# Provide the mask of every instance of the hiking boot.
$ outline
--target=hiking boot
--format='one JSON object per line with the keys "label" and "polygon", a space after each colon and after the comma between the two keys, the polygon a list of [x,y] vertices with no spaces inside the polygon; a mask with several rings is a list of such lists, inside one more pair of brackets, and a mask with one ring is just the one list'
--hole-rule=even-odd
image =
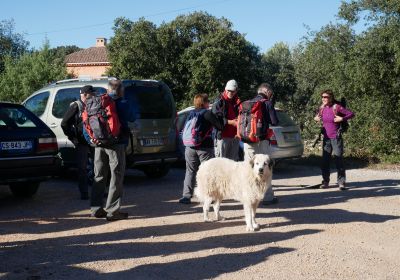
{"label": "hiking boot", "polygon": [[91,212],[91,217],[100,218],[105,218],[107,216],[107,212],[102,208],[99,208],[96,212],[92,213]]}
{"label": "hiking boot", "polygon": [[346,184],[342,183],[337,186],[339,186],[339,190],[343,191],[349,189],[344,185]]}
{"label": "hiking boot", "polygon": [[186,197],[181,197],[183,198],[179,199],[179,203],[184,204],[191,204],[191,199]]}
{"label": "hiking boot", "polygon": [[324,182],[320,185],[320,189],[325,189],[329,188],[329,183],[328,182]]}
{"label": "hiking boot", "polygon": [[129,213],[123,212],[117,212],[115,213],[111,216],[107,216],[106,219],[108,221],[115,221],[120,220],[127,219],[129,215],[127,214]]}
{"label": "hiking boot", "polygon": [[277,204],[279,201],[280,200],[276,197],[275,197],[270,201],[262,201],[262,204],[266,206],[273,205],[273,204]]}

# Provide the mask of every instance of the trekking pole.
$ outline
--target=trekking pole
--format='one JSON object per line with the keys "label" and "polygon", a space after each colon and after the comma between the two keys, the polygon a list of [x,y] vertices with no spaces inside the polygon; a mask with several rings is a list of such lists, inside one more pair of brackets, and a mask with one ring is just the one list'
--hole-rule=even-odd
{"label": "trekking pole", "polygon": [[312,148],[313,147],[314,149],[316,145],[321,141],[322,129],[321,129],[317,136],[315,138],[313,142]]}

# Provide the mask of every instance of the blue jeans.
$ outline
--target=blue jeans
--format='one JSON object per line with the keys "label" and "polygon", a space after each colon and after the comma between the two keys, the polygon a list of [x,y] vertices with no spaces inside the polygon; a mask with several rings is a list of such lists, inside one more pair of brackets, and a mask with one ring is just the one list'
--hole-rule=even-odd
{"label": "blue jeans", "polygon": [[332,153],[335,158],[336,167],[337,171],[337,184],[344,184],[346,180],[345,170],[343,158],[343,154],[344,148],[343,143],[343,139],[344,138],[340,137],[335,139],[323,138],[323,144],[322,163],[321,168],[323,180],[324,183],[329,183],[330,179],[330,160]]}

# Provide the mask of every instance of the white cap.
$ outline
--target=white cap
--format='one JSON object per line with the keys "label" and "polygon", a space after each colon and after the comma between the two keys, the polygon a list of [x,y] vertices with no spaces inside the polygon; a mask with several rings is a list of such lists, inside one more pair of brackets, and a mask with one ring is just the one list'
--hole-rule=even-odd
{"label": "white cap", "polygon": [[225,90],[233,91],[237,91],[238,87],[238,85],[236,81],[234,80],[229,80],[226,85],[225,88]]}

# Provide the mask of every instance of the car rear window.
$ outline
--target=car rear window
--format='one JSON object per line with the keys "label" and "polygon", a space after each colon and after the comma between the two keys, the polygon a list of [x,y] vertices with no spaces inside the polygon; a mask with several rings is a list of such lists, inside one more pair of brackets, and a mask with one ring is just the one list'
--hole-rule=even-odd
{"label": "car rear window", "polygon": [[289,115],[282,111],[277,111],[277,115],[279,123],[278,125],[284,127],[292,126],[296,126],[296,124],[291,118]]}
{"label": "car rear window", "polygon": [[[68,108],[71,103],[79,99],[80,97],[80,91],[81,87],[77,87],[73,88],[66,88],[58,90],[55,97],[53,106],[52,111],[53,116],[57,118],[63,118],[64,115]],[[108,91],[104,88],[100,87],[94,87],[96,91],[100,94],[106,93]]]}
{"label": "car rear window", "polygon": [[31,115],[30,117],[24,110],[14,107],[0,107],[0,129],[24,128],[33,128],[38,126],[32,121]]}
{"label": "car rear window", "polygon": [[160,119],[171,118],[173,114],[173,101],[170,93],[168,92],[160,86],[141,86],[133,85],[125,87],[125,97],[128,101],[130,105],[131,111],[130,117],[130,121],[134,121],[136,119]]}

